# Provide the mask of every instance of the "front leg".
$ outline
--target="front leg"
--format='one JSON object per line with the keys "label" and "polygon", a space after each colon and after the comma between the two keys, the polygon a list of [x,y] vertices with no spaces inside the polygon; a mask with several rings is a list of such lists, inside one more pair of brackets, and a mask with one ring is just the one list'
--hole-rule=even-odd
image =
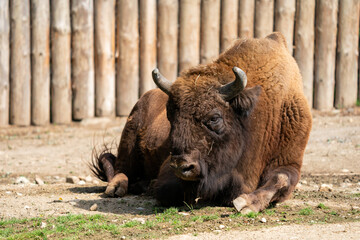
{"label": "front leg", "polygon": [[254,192],[246,194],[242,194],[234,200],[233,199],[233,204],[237,211],[246,214],[252,211],[257,212],[261,211],[268,207],[270,203],[274,203],[281,202],[285,200],[289,197],[291,193],[294,189],[300,177],[300,171],[292,166],[284,166],[274,169],[268,171],[264,177],[263,184],[257,189]]}

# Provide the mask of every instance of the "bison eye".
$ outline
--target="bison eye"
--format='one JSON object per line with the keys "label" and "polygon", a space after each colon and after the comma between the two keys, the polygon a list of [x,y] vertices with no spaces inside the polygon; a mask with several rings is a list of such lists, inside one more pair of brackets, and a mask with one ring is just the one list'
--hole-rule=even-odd
{"label": "bison eye", "polygon": [[223,119],[220,113],[214,113],[216,114],[211,114],[205,119],[204,124],[208,129],[218,134],[220,134],[222,133],[224,128]]}

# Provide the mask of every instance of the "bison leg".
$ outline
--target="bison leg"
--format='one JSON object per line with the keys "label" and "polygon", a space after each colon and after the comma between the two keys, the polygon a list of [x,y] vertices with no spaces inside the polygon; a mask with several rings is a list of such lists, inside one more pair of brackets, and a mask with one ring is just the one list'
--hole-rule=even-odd
{"label": "bison leg", "polygon": [[268,171],[264,178],[263,185],[257,189],[253,192],[248,194],[243,194],[233,200],[233,204],[237,211],[246,214],[252,211],[257,212],[264,210],[271,203],[281,202],[285,200],[289,197],[291,193],[294,189],[299,179],[299,170],[293,167],[280,167],[271,171]]}

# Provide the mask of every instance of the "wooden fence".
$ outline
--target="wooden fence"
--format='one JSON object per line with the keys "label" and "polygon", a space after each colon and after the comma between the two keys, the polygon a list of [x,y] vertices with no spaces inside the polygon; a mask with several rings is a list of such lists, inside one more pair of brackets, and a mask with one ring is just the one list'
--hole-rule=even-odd
{"label": "wooden fence", "polygon": [[275,30],[282,32],[286,38],[290,51],[298,62],[304,81],[304,91],[309,102],[315,108],[321,110],[354,106],[359,96],[359,0],[95,0],[0,0],[0,127],[10,124],[19,125],[42,125],[50,123],[65,124],[72,121],[97,116],[124,116],[128,114],[140,95],[155,87],[151,77],[151,71],[157,66],[164,76],[174,81],[179,72],[191,66],[208,62],[217,57],[220,52],[225,50],[237,37],[263,37]]}

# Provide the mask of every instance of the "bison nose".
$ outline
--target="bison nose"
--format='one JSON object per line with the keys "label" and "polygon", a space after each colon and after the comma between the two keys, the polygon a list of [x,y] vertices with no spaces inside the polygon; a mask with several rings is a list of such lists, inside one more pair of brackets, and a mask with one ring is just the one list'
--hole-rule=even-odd
{"label": "bison nose", "polygon": [[178,169],[182,174],[186,174],[190,172],[195,169],[195,164],[184,164],[180,166],[179,167]]}

